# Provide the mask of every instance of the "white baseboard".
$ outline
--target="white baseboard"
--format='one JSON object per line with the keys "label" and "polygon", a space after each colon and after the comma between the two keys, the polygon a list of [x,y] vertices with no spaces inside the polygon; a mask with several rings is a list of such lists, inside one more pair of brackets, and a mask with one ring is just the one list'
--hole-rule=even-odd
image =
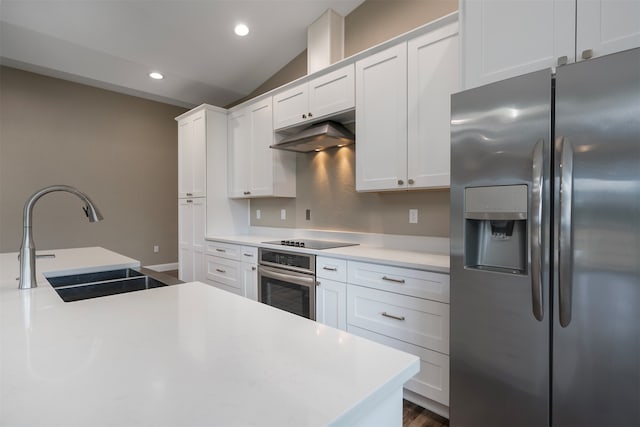
{"label": "white baseboard", "polygon": [[144,266],[144,267],[155,271],[162,272],[166,271],[177,270],[179,266],[180,265],[176,262],[174,263],[160,264],[156,265],[152,265]]}

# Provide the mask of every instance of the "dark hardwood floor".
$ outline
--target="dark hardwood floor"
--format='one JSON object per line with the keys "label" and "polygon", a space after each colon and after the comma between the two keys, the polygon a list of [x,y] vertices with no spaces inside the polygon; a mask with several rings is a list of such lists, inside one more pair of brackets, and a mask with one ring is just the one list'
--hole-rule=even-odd
{"label": "dark hardwood floor", "polygon": [[415,404],[406,400],[403,400],[403,427],[449,427],[449,420]]}

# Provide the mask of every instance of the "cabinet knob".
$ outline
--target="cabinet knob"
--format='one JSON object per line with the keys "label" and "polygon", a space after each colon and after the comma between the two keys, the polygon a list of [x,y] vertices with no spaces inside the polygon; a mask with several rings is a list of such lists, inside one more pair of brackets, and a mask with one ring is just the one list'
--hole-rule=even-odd
{"label": "cabinet knob", "polygon": [[249,195],[252,193],[249,191],[244,191],[243,194],[245,195]]}
{"label": "cabinet knob", "polygon": [[593,50],[591,49],[586,49],[585,51],[584,49],[581,55],[582,59],[587,60],[585,59],[589,59],[593,57]]}
{"label": "cabinet knob", "polygon": [[308,114],[308,117],[313,117],[312,113],[310,111]]}
{"label": "cabinet knob", "polygon": [[316,286],[320,286],[321,284],[321,282],[320,281],[316,281]]}
{"label": "cabinet knob", "polygon": [[190,199],[189,199],[185,201],[187,202],[185,203],[191,203],[194,201]]}
{"label": "cabinet knob", "polygon": [[558,58],[557,63],[558,66],[562,66],[567,64],[568,62],[568,56],[562,56]]}
{"label": "cabinet knob", "polygon": [[307,118],[307,115],[306,114],[302,114],[302,118],[305,119]]}
{"label": "cabinet knob", "polygon": [[186,193],[186,196],[193,196],[193,193],[188,193],[190,192]]}
{"label": "cabinet knob", "polygon": [[412,179],[408,179],[408,183],[409,185],[413,185],[414,184],[414,180]]}
{"label": "cabinet knob", "polygon": [[254,266],[253,265],[251,269],[253,270],[251,271],[256,271],[256,267]]}
{"label": "cabinet knob", "polygon": [[404,181],[402,180],[398,180],[397,183],[399,185],[404,185]]}

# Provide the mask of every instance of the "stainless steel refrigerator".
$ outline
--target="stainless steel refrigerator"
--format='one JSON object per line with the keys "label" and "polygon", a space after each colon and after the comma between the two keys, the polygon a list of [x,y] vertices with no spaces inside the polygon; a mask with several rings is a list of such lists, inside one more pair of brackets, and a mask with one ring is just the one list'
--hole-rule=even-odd
{"label": "stainless steel refrigerator", "polygon": [[452,95],[451,264],[451,350],[450,421],[452,426],[640,426],[640,48],[579,63],[537,72]]}

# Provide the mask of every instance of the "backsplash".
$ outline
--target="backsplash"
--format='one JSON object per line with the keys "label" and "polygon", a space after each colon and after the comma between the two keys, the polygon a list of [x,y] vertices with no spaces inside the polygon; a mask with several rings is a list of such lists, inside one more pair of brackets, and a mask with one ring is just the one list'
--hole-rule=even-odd
{"label": "backsplash", "polygon": [[[355,150],[354,145],[315,153],[297,153],[297,195],[296,199],[280,198],[252,199],[250,203],[250,225],[255,226],[297,228],[375,233],[440,237],[449,237],[449,190],[426,190],[394,192],[360,193],[355,191]],[[418,209],[418,224],[409,224],[409,209]],[[281,220],[281,210],[286,210],[286,220]],[[260,219],[256,218],[256,210],[260,210]],[[307,210],[310,210],[310,220],[306,219]]]}

